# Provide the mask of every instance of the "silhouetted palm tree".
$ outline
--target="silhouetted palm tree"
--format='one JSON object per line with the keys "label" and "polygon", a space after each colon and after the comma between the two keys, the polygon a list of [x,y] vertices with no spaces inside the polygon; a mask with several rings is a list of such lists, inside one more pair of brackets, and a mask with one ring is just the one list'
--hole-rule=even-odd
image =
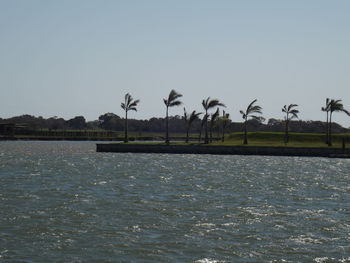
{"label": "silhouetted palm tree", "polygon": [[248,118],[250,118],[259,120],[262,118],[253,114],[259,113],[257,114],[262,114],[261,110],[263,109],[259,106],[253,104],[258,100],[256,99],[249,104],[245,112],[241,110],[240,112],[242,115],[243,120],[244,118],[244,139],[243,144],[248,144],[247,133],[247,122]]}
{"label": "silhouetted palm tree", "polygon": [[329,138],[329,118],[330,104],[330,100],[328,97],[326,100],[326,106],[321,108],[322,111],[326,112],[327,115],[326,120],[326,141],[325,141],[328,146]]}
{"label": "silhouetted palm tree", "polygon": [[[214,99],[211,100],[209,96],[207,99],[202,101],[202,105],[205,111],[205,117],[206,115],[208,120],[208,110],[210,110],[210,109],[218,106],[227,107],[222,103],[218,101],[220,100]],[[205,143],[207,144],[209,143],[208,136],[208,123],[206,120],[205,125]]]}
{"label": "silhouetted palm tree", "polygon": [[164,103],[166,106],[166,137],[165,141],[168,145],[169,143],[169,134],[168,117],[168,113],[169,107],[178,106],[182,104],[182,102],[177,99],[183,96],[181,94],[176,92],[175,90],[171,90],[171,91],[167,99],[163,99]]}
{"label": "silhouetted palm tree", "polygon": [[224,142],[225,136],[225,130],[230,121],[229,117],[230,115],[223,110],[222,123],[222,142]]}
{"label": "silhouetted palm tree", "polygon": [[219,112],[219,108],[217,108],[216,112],[212,114],[211,113],[210,124],[210,142],[212,142],[212,131],[215,124],[218,119],[220,113]]}
{"label": "silhouetted palm tree", "polygon": [[125,99],[124,103],[121,103],[121,107],[125,112],[125,128],[124,126],[125,135],[124,142],[128,142],[128,111],[133,110],[133,111],[137,111],[136,107],[140,100],[133,100],[132,96],[128,93],[125,95]]}
{"label": "silhouetted palm tree", "polygon": [[285,131],[284,142],[286,145],[289,141],[289,124],[290,120],[297,118],[298,118],[298,113],[300,112],[296,109],[294,108],[298,106],[297,104],[291,104],[289,105],[284,105],[283,109],[282,107],[282,112],[286,113],[285,120]]}
{"label": "silhouetted palm tree", "polygon": [[206,113],[203,117],[202,121],[201,119],[201,124],[199,134],[199,143],[201,142],[202,132],[203,128],[205,124],[205,122],[206,124],[208,120],[208,116]]}
{"label": "silhouetted palm tree", "polygon": [[190,142],[189,141],[189,131],[192,124],[195,120],[199,119],[199,116],[203,113],[198,113],[194,110],[188,117],[188,115],[185,108],[184,109],[184,117],[186,124],[186,143]]}
{"label": "silhouetted palm tree", "polygon": [[336,100],[332,99],[330,103],[329,112],[330,110],[329,121],[329,136],[328,145],[331,146],[332,146],[332,116],[333,112],[343,112],[350,116],[350,113],[345,109],[344,108],[342,102],[341,104],[341,100]]}

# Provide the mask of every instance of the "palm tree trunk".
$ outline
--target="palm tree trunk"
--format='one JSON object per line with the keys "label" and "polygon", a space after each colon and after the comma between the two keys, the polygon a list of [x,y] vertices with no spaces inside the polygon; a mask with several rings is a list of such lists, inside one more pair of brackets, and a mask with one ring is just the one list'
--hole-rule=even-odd
{"label": "palm tree trunk", "polygon": [[328,146],[329,138],[329,112],[327,111],[326,126],[326,143]]}
{"label": "palm tree trunk", "polygon": [[166,108],[166,138],[165,143],[168,144],[169,144],[169,137],[168,122],[168,105]]}
{"label": "palm tree trunk", "polygon": [[125,135],[124,142],[127,143],[128,141],[128,128],[127,113],[127,109],[125,112],[125,126],[124,131],[125,129]]}
{"label": "palm tree trunk", "polygon": [[190,142],[189,141],[189,132],[190,126],[188,125],[186,133],[186,143]]}
{"label": "palm tree trunk", "polygon": [[225,130],[225,125],[223,122],[222,133],[222,142],[224,142]]}
{"label": "palm tree trunk", "polygon": [[248,144],[247,135],[247,119],[246,117],[244,124],[244,140],[243,144],[246,144],[244,145]]}
{"label": "palm tree trunk", "polygon": [[212,129],[213,129],[212,125],[210,125],[210,143],[212,143]]}
{"label": "palm tree trunk", "polygon": [[285,133],[284,142],[286,145],[289,141],[288,135],[289,137],[288,128],[288,120],[286,120],[285,125]]}
{"label": "palm tree trunk", "polygon": [[201,126],[199,133],[199,140],[198,140],[200,144],[201,140],[202,132],[202,128]]}
{"label": "palm tree trunk", "polygon": [[328,139],[328,146],[332,146],[332,112],[330,112],[329,123]]}
{"label": "palm tree trunk", "polygon": [[[208,144],[209,143],[208,138],[208,118],[205,123],[205,144]],[[206,117],[207,115],[207,109],[206,111]]]}

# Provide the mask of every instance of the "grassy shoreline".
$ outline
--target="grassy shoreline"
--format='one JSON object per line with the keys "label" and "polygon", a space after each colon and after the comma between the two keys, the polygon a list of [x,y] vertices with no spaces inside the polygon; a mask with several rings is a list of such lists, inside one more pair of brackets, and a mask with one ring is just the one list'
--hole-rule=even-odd
{"label": "grassy shoreline", "polygon": [[[198,143],[198,134],[190,134],[190,143],[185,143],[185,136],[182,134],[177,134],[172,136],[170,145],[176,145],[209,146],[233,146],[256,147],[281,147],[302,148],[343,148],[343,140],[344,140],[346,148],[350,147],[350,134],[333,134],[333,145],[330,147],[325,143],[325,135],[320,133],[289,133],[290,140],[288,144],[283,143],[284,132],[248,132],[248,145],[243,145],[243,133],[239,132],[225,135],[225,141],[222,143],[219,137],[215,137],[215,140],[209,144]],[[124,138],[121,136],[116,137],[114,136],[40,136],[20,135],[16,135],[12,137],[0,137],[0,140],[49,140],[86,141],[115,141],[122,142]],[[142,136],[138,136],[135,134],[131,134],[129,144],[138,144],[142,143],[164,145],[162,134],[158,133],[151,133]]]}
{"label": "grassy shoreline", "polygon": [[[248,132],[248,145],[243,145],[243,135],[242,131],[237,133],[233,133],[225,136],[225,141],[217,140],[209,144],[199,143],[198,141],[194,140],[187,143],[183,141],[172,141],[169,145],[179,145],[200,146],[204,147],[209,146],[231,146],[254,147],[280,147],[301,148],[343,148],[343,139],[345,140],[345,144],[346,148],[350,147],[350,134],[336,134],[333,136],[333,145],[330,147],[325,142],[325,135],[318,133],[290,133],[290,140],[288,144],[283,143],[284,133],[280,132]],[[129,142],[128,144],[146,144],[166,145],[164,142]]]}

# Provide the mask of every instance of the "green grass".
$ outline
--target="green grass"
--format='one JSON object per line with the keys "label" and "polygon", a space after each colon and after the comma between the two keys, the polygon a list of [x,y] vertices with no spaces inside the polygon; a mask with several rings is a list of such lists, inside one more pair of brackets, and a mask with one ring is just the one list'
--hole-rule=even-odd
{"label": "green grass", "polygon": [[[207,145],[228,146],[259,146],[288,147],[328,147],[325,143],[325,135],[320,133],[290,133],[289,138],[289,143],[287,144],[284,143],[284,133],[280,132],[248,132],[248,145],[243,145],[243,138],[244,134],[242,132],[229,134],[225,138],[225,142],[217,141]],[[350,146],[350,134],[336,134],[333,136],[333,144],[332,148],[342,148],[342,139],[345,138],[346,142],[346,147]],[[187,144],[185,142],[177,141],[173,141],[170,145],[199,145],[198,142],[191,142]],[[166,143],[151,143],[161,145]],[[205,146],[202,142],[201,145]]]}
{"label": "green grass", "polygon": [[[284,146],[293,147],[328,147],[325,143],[325,135],[318,133],[289,133],[289,143],[287,144],[284,143],[284,133],[280,132],[249,132],[248,135],[248,146],[265,146],[286,147]],[[220,142],[215,143],[215,145],[243,145],[243,138],[244,134],[242,133],[233,133],[227,136],[224,143]],[[333,147],[337,148],[342,147],[342,139],[345,138],[348,145],[350,142],[350,134],[337,134],[333,136]]]}

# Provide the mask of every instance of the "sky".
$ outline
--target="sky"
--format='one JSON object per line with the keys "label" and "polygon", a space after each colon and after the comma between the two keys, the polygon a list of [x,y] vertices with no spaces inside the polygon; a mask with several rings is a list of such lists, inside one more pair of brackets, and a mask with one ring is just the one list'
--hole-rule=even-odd
{"label": "sky", "polygon": [[[346,0],[211,0],[123,0],[61,0],[57,1],[37,0],[0,0],[0,88],[1,94],[0,119],[25,114],[47,117],[57,116],[67,119],[82,115],[88,120],[94,120],[104,113],[111,112],[123,117],[123,111],[120,106],[127,92],[140,101],[137,112],[129,113],[129,118],[144,119],[166,116],[163,100],[173,88],[182,95],[183,106],[170,108],[170,115],[182,115],[184,106],[189,111],[203,111],[201,103],[206,97],[216,98],[225,103],[233,121],[242,121],[239,111],[245,109],[252,100],[257,99],[266,120],[270,118],[283,119],[282,107],[286,104],[297,103],[301,120],[325,120],[325,113],[321,111],[327,97],[342,100],[345,108],[350,109],[350,1]],[[350,117],[338,112],[333,120],[350,128]]]}

